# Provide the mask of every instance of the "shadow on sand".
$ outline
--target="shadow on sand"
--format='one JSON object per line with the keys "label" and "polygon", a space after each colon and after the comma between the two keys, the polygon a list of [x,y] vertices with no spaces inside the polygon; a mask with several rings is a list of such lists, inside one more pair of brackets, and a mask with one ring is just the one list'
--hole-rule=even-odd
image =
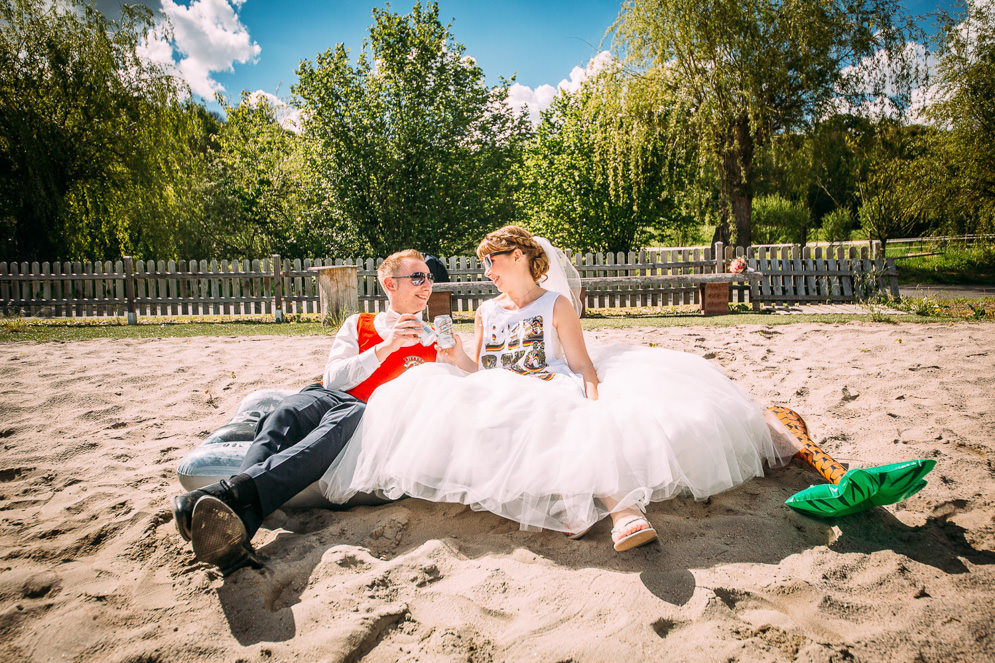
{"label": "shadow on sand", "polygon": [[[438,540],[462,560],[494,555],[529,554],[565,568],[594,568],[637,575],[648,591],[669,604],[684,605],[697,589],[693,570],[738,563],[778,564],[787,557],[822,545],[841,553],[871,553],[886,549],[951,574],[968,572],[962,558],[977,564],[995,563],[995,552],[975,549],[966,539],[965,530],[949,520],[948,515],[934,516],[921,526],[909,527],[882,507],[826,522],[796,513],[782,503],[786,498],[812,481],[811,470],[789,467],[703,502],[682,497],[651,505],[647,514],[661,536],[659,541],[623,554],[612,551],[607,520],[598,523],[585,538],[574,542],[555,532],[522,532],[514,522],[458,505],[405,500],[377,507],[361,507],[339,512],[322,509],[290,510],[275,513],[266,526],[279,530],[277,537],[256,550],[266,566],[260,570],[245,568],[227,578],[217,594],[233,634],[242,645],[285,641],[295,636],[297,628],[291,607],[298,604],[324,554],[337,546],[354,546],[375,558],[389,562]],[[408,528],[413,512],[417,513],[417,525]]]}

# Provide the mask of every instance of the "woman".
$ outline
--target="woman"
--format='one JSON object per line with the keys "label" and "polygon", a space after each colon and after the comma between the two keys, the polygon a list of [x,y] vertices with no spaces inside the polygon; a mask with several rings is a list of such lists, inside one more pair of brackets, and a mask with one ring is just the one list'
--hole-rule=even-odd
{"label": "woman", "polygon": [[[688,491],[699,500],[762,474],[763,463],[787,461],[794,449],[776,450],[761,411],[709,362],[691,354],[630,346],[599,348],[589,356],[559,256],[549,243],[514,225],[486,235],[476,252],[501,295],[480,305],[476,315],[474,340],[468,356],[458,338],[455,347],[438,351],[446,362],[419,366],[378,389],[370,400],[360,431],[322,480],[328,498],[339,501],[358,491],[381,491],[393,498],[408,495],[434,501],[459,502],[513,519],[523,526],[559,530],[578,538],[605,514],[613,518],[612,539],[616,550],[625,550],[653,541],[657,534],[643,514],[646,504]],[[541,287],[554,282],[556,291]]]}

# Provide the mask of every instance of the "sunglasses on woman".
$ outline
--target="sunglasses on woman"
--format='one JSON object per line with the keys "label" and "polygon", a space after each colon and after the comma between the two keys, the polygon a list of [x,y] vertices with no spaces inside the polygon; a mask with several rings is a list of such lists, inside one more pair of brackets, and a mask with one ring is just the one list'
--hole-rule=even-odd
{"label": "sunglasses on woman", "polygon": [[391,277],[396,279],[401,278],[411,279],[412,286],[420,286],[427,280],[434,283],[435,278],[433,274],[424,272],[415,272],[408,275],[401,275]]}
{"label": "sunglasses on woman", "polygon": [[492,258],[496,256],[513,253],[515,249],[510,249],[512,250],[507,250],[490,253],[483,256],[483,262],[486,269],[490,269],[493,264]]}

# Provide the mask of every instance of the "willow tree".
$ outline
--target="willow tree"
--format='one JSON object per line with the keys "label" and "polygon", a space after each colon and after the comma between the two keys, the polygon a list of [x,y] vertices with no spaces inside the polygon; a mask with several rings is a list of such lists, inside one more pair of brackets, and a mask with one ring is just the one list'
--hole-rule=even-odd
{"label": "willow tree", "polygon": [[[756,175],[754,171],[755,154],[778,132],[802,129],[834,110],[855,106],[869,98],[888,93],[893,103],[906,105],[912,69],[899,65],[910,56],[905,47],[909,27],[897,0],[626,0],[612,31],[622,59],[638,77],[655,68],[659,73],[648,80],[669,86],[701,154],[717,172],[724,202],[735,223],[735,243],[741,247],[751,243],[750,220]],[[890,65],[887,72],[865,65],[883,62]],[[877,76],[868,86],[868,74]]]}
{"label": "willow tree", "polygon": [[126,252],[163,257],[172,251],[186,211],[183,203],[206,147],[212,120],[193,104],[180,102],[177,84],[167,73],[139,56],[136,48],[154,24],[151,10],[126,5],[119,20],[111,21],[83,1],[0,0],[0,251],[7,257],[24,260],[115,258]]}
{"label": "willow tree", "polygon": [[[692,221],[680,194],[689,187],[689,159],[684,141],[674,140],[675,121],[668,104],[642,93],[646,88],[633,89],[614,80],[619,73],[616,63],[611,63],[597,75],[588,78],[576,92],[561,91],[542,115],[542,119],[526,149],[518,172],[521,179],[520,197],[524,224],[562,246],[589,251],[627,252],[648,243],[682,236]],[[623,105],[627,112],[618,112]]]}

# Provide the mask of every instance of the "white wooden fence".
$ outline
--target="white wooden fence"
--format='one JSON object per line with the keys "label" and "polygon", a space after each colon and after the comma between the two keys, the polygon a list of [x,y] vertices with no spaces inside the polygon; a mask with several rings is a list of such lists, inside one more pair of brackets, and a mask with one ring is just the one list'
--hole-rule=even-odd
{"label": "white wooden fence", "polygon": [[[358,265],[360,309],[368,311],[384,310],[386,300],[376,280],[376,267],[383,259],[284,260],[275,255],[265,259],[224,261],[133,261],[130,257],[117,261],[76,263],[0,262],[0,305],[7,314],[60,317],[153,316],[226,316],[318,313],[320,309],[318,286],[311,267],[327,265]],[[746,256],[749,268],[763,275],[757,283],[733,283],[731,301],[769,304],[815,302],[851,302],[881,292],[899,296],[894,262],[867,247],[832,247],[764,246],[735,249],[718,244],[714,247],[667,248],[625,253],[591,253],[570,255],[583,278],[678,275],[724,272],[734,256]],[[633,278],[633,283],[615,282],[586,289],[587,308],[662,306],[698,303],[699,288],[678,282],[648,286]],[[456,256],[445,260],[451,280],[481,284],[464,288],[453,299],[453,310],[470,311],[494,294],[476,256]]]}

